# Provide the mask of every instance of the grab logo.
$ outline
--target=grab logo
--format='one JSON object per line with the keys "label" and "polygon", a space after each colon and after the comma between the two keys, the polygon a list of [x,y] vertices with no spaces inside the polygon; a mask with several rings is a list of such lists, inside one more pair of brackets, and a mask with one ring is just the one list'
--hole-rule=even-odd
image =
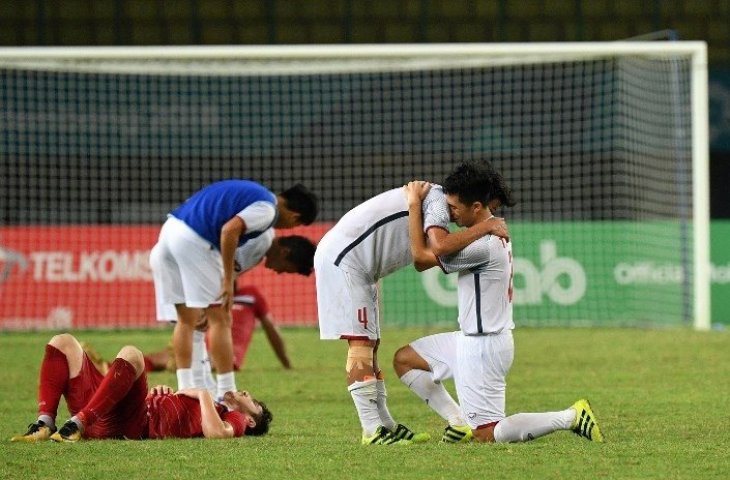
{"label": "grab logo", "polygon": [[582,266],[577,260],[567,257],[559,257],[557,253],[557,246],[555,240],[543,240],[540,244],[540,268],[527,259],[519,258],[515,260],[515,276],[520,275],[525,279],[521,282],[522,288],[515,288],[515,297],[518,304],[534,305],[542,303],[543,295],[547,296],[551,301],[560,305],[573,305],[582,299],[586,291],[587,285],[587,276]]}
{"label": "grab logo", "polygon": [[[566,306],[576,304],[584,297],[587,287],[587,276],[583,267],[576,259],[558,256],[557,247],[555,240],[542,240],[539,247],[539,265],[525,258],[515,256],[514,263],[514,299],[515,305],[537,305],[542,303],[545,298],[554,303]],[[457,274],[443,275],[438,269],[430,269],[421,276],[424,288],[429,297],[436,303],[445,307],[451,307],[456,306],[458,302],[456,293],[458,278]]]}

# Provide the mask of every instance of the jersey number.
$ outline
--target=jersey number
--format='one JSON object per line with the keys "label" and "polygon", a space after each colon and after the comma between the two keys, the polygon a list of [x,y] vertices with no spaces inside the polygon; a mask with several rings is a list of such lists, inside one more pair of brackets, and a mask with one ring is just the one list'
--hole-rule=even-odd
{"label": "jersey number", "polygon": [[367,330],[368,323],[366,306],[362,308],[358,309],[358,322],[362,324],[364,329]]}

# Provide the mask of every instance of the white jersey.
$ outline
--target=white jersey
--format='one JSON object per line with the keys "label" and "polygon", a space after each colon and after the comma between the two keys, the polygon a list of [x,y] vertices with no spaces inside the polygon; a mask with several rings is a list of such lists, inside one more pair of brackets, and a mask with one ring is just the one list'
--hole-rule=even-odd
{"label": "white jersey", "polygon": [[[323,238],[318,245],[318,254],[327,256],[327,260],[342,268],[353,269],[364,273],[374,281],[408,265],[413,262],[410,247],[408,220],[408,205],[402,188],[396,188],[378,195],[366,201],[347,212]],[[441,186],[433,185],[422,204],[424,219],[424,232],[433,227],[448,229],[449,211]]]}
{"label": "white jersey", "polygon": [[264,257],[271,246],[275,235],[273,228],[269,228],[256,237],[249,240],[241,246],[236,248],[234,256],[234,267],[236,275],[240,274],[249,270],[256,266]]}
{"label": "white jersey", "polygon": [[514,329],[512,313],[512,244],[499,237],[488,235],[475,241],[460,251],[448,256],[439,257],[443,269],[446,273],[459,272],[458,285],[458,319],[461,331],[466,335],[482,335],[495,334]]}

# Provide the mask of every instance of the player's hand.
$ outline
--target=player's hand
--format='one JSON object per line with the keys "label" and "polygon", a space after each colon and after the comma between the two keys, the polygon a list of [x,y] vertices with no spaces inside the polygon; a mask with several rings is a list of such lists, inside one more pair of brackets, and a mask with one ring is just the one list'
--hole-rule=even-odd
{"label": "player's hand", "polygon": [[232,281],[228,282],[223,280],[221,288],[221,292],[218,298],[219,302],[220,300],[221,307],[225,309],[225,311],[230,312],[232,308],[233,301],[234,295],[234,287]]}
{"label": "player's hand", "polygon": [[409,206],[414,205],[420,205],[428,193],[431,187],[431,183],[424,181],[417,180],[410,182],[404,186],[404,193]]}
{"label": "player's hand", "polygon": [[166,385],[159,385],[152,387],[149,392],[149,394],[154,396],[172,394],[173,390],[170,386]]}
{"label": "player's hand", "polygon": [[509,232],[504,218],[494,216],[484,221],[486,222],[488,230],[488,233],[505,239],[508,241],[510,240]]}
{"label": "player's hand", "polygon": [[197,323],[196,322],[195,328],[197,331],[206,332],[209,324],[207,315],[206,310],[203,310],[200,318]]}

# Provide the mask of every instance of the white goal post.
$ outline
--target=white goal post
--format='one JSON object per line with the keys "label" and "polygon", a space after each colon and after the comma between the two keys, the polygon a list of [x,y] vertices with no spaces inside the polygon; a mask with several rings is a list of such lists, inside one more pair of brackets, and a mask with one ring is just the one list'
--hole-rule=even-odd
{"label": "white goal post", "polygon": [[[351,206],[414,177],[440,181],[459,160],[488,159],[503,173],[520,203],[513,209],[498,212],[509,220],[515,239],[515,322],[532,325],[691,325],[702,331],[711,328],[707,46],[699,41],[648,42],[622,41],[569,43],[136,47],[62,47],[0,48],[0,165],[5,185],[0,194],[0,262],[8,273],[0,282],[0,329],[35,325],[32,320],[57,315],[84,327],[83,306],[100,298],[94,282],[134,257],[123,257],[129,246],[118,246],[106,264],[98,263],[81,275],[83,247],[68,248],[68,259],[52,265],[51,245],[20,244],[45,232],[61,243],[67,240],[57,229],[84,226],[160,226],[166,212],[202,184],[228,176],[250,176],[276,190],[300,180],[322,195],[323,209],[316,237]],[[453,294],[449,279],[404,272],[385,282],[386,314],[399,324],[452,322]],[[107,298],[111,326],[148,326],[154,311],[147,297],[133,312],[122,311],[128,304]],[[292,292],[290,283],[265,276],[255,278],[276,292]],[[34,306],[25,289],[65,299]],[[301,309],[280,315],[294,324],[313,322]],[[136,292],[154,291],[143,271]],[[16,253],[33,265],[8,265]],[[285,310],[291,296],[270,300]],[[133,282],[121,272],[109,282]],[[311,285],[298,289],[311,297]]]}

